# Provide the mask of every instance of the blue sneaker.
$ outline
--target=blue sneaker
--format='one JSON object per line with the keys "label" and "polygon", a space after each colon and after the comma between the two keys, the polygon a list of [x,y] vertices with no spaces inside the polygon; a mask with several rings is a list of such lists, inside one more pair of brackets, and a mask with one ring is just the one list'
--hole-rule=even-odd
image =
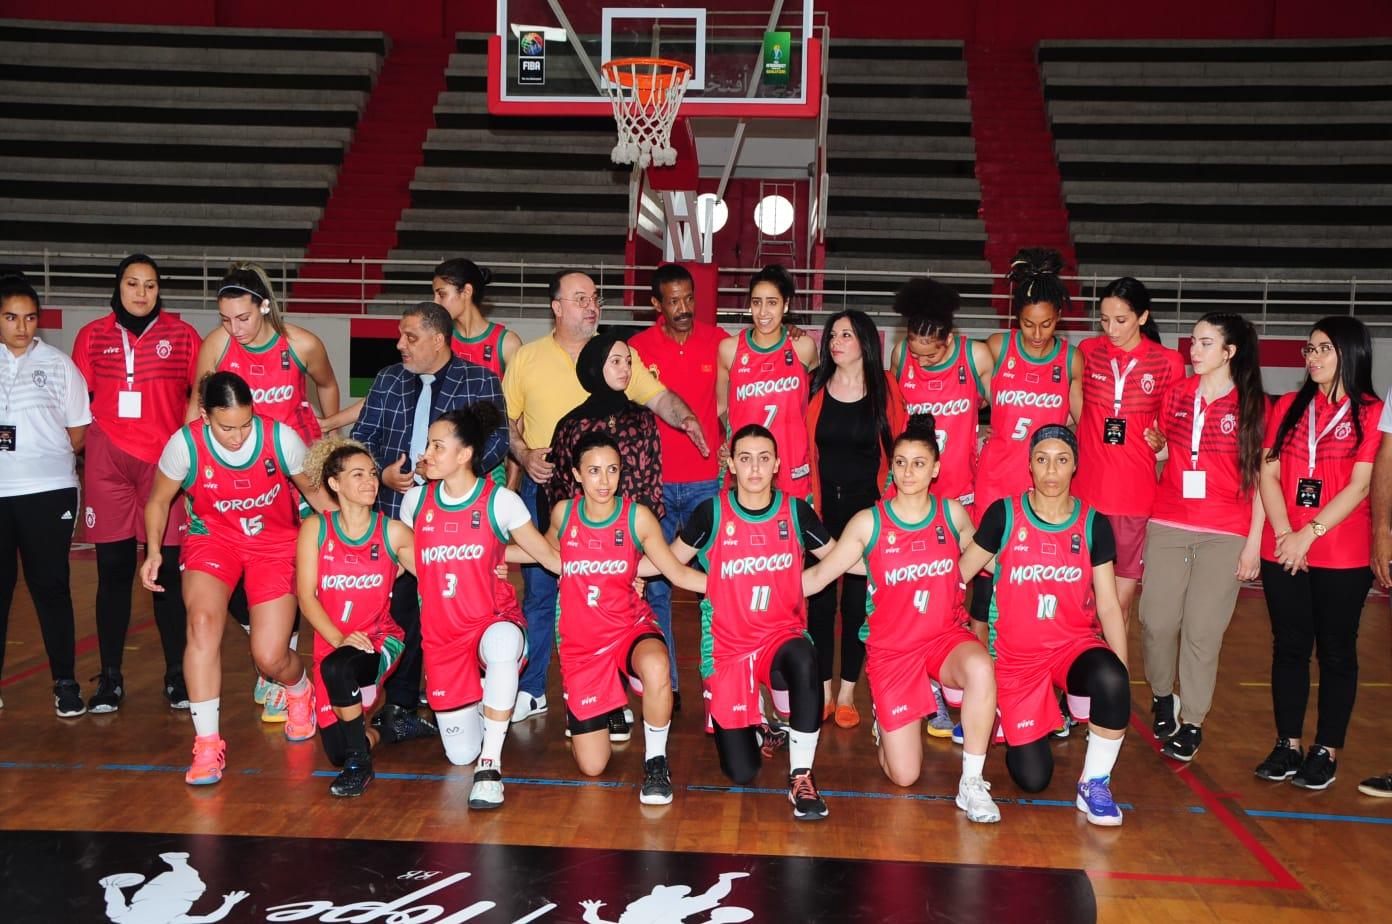
{"label": "blue sneaker", "polygon": [[1113,800],[1109,785],[1109,777],[1077,782],[1076,808],[1085,813],[1089,823],[1102,826],[1118,826],[1122,824],[1122,813]]}
{"label": "blue sneaker", "polygon": [[953,726],[951,733],[951,739],[955,745],[964,745],[964,734],[962,725],[958,723]]}

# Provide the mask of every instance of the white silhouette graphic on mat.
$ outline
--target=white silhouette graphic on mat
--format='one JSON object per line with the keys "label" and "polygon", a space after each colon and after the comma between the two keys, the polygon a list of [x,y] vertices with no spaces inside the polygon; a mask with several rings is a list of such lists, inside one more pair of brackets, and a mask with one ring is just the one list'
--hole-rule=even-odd
{"label": "white silhouette graphic on mat", "polygon": [[[145,877],[137,873],[119,873],[102,878],[98,883],[105,889],[106,915],[109,921],[119,924],[200,924],[222,921],[233,907],[249,895],[247,891],[233,891],[224,895],[221,907],[205,915],[187,914],[208,889],[198,872],[187,863],[189,854],[185,852],[168,852],[159,857],[171,868],[146,882]],[[137,886],[145,884],[133,894],[128,902],[122,890]]]}
{"label": "white silhouette graphic on mat", "polygon": [[[653,888],[652,892],[630,903],[616,922],[607,921],[599,916],[599,910],[606,903],[592,900],[579,902],[585,910],[582,920],[587,924],[733,924],[753,919],[753,912],[746,908],[720,905],[721,900],[730,894],[732,880],[749,876],[746,872],[721,873],[718,882],[701,895],[691,895],[691,887],[659,885]],[[688,920],[692,915],[711,912],[704,920]]]}

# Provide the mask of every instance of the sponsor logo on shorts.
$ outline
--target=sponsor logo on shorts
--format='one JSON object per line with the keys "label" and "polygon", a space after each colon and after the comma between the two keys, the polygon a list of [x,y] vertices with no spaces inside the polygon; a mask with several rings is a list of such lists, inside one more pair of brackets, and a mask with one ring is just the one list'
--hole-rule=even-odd
{"label": "sponsor logo on shorts", "polygon": [[1034,719],[1026,719],[1016,723],[1015,727],[1018,729],[1032,727],[1036,724]]}
{"label": "sponsor logo on shorts", "polygon": [[235,498],[215,501],[214,508],[220,513],[252,510],[271,506],[279,496],[283,486],[278,483],[265,492],[253,498]]}
{"label": "sponsor logo on shorts", "polygon": [[432,564],[453,561],[470,561],[481,560],[486,552],[482,544],[460,544],[458,545],[442,545],[425,548],[420,550],[421,564]]}
{"label": "sponsor logo on shorts", "polygon": [[591,705],[595,704],[598,700],[598,696],[589,696],[582,699],[580,705],[583,706]]}
{"label": "sponsor logo on shorts", "polygon": [[1026,407],[1050,409],[1063,408],[1064,396],[1057,394],[1049,394],[1020,389],[999,391],[995,398],[995,403],[1001,407]]}
{"label": "sponsor logo on shorts", "polygon": [[1051,581],[1067,583],[1075,583],[1081,581],[1083,576],[1083,568],[1076,566],[1061,566],[1036,564],[1015,566],[1010,569],[1009,580],[1013,583],[1033,583]]}
{"label": "sponsor logo on shorts", "polygon": [[772,571],[781,571],[791,569],[794,563],[794,557],[790,552],[766,556],[747,556],[722,562],[720,574],[722,578],[728,578],[734,576],[756,574]]}
{"label": "sponsor logo on shorts", "polygon": [[891,715],[899,715],[907,712],[909,707],[905,704],[902,704],[895,707],[891,710]]}
{"label": "sponsor logo on shorts", "polygon": [[795,392],[803,387],[798,376],[787,376],[777,379],[741,384],[736,389],[736,400],[745,400],[774,394]]}

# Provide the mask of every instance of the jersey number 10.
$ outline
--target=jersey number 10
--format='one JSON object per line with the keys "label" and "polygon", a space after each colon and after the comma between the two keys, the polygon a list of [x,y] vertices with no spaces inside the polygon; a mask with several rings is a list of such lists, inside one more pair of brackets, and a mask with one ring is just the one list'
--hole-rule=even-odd
{"label": "jersey number 10", "polygon": [[1052,620],[1055,616],[1057,605],[1057,599],[1055,595],[1051,594],[1040,594],[1038,598],[1037,611],[1037,619],[1042,620],[1048,619]]}

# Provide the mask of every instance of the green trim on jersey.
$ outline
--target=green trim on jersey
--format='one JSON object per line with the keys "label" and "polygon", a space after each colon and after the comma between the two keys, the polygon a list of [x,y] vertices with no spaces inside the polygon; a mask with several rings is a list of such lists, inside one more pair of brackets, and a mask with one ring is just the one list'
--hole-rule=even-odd
{"label": "green trim on jersey", "polygon": [[505,545],[510,542],[510,535],[502,528],[495,515],[496,497],[500,486],[495,483],[488,486],[489,492],[486,509],[490,525],[496,538]]}
{"label": "green trim on jersey", "polygon": [[190,461],[189,468],[181,482],[181,486],[186,492],[190,489],[196,480],[198,469],[198,455],[190,427],[186,426],[180,431],[184,438],[189,456]]}
{"label": "green trim on jersey", "polygon": [[272,420],[272,442],[274,453],[276,460],[287,479],[291,478],[288,463],[283,454],[280,437],[281,431],[281,423]]}
{"label": "green trim on jersey", "polygon": [[964,347],[968,352],[967,361],[967,365],[976,384],[979,397],[984,401],[989,400],[988,390],[986,385],[983,381],[975,365],[974,357],[971,351],[971,347],[972,341],[968,338],[963,337]]}
{"label": "green trim on jersey", "polygon": [[[1048,354],[1039,358],[1035,358],[1029,355],[1023,346],[1023,335],[1021,331],[1016,331],[1013,335],[1016,348],[1016,352],[1023,361],[1035,366],[1046,365],[1054,361],[1057,357],[1060,349],[1066,348],[1069,352],[1067,357],[1071,359],[1071,347],[1064,338],[1054,334],[1054,345]],[[1004,350],[1002,356],[1006,355]]]}
{"label": "green trim on jersey", "polygon": [[[964,338],[954,333],[954,347],[949,357],[940,363],[924,367],[920,366],[921,370],[927,372],[939,372],[948,370],[957,360],[961,353]],[[906,357],[908,353],[906,345],[905,350]]]}
{"label": "green trim on jersey", "polygon": [[478,478],[466,497],[456,504],[451,504],[445,501],[443,494],[443,480],[435,482],[433,488],[436,504],[443,510],[454,512],[462,510],[477,500],[485,484],[484,479]]}
{"label": "green trim on jersey", "polygon": [[771,354],[784,347],[788,339],[788,334],[786,326],[782,326],[779,340],[773,345],[767,348],[761,348],[754,342],[753,337],[754,330],[752,327],[743,329],[742,333],[746,344],[753,352],[761,354]]}
{"label": "green trim on jersey", "polygon": [[388,634],[383,638],[381,651],[379,653],[379,660],[378,671],[375,683],[379,685],[395,663],[400,657],[404,649],[404,641]]}
{"label": "green trim on jersey", "polygon": [[[871,536],[863,551],[862,558],[866,571],[867,588],[865,612],[866,618],[859,630],[858,637],[862,643],[868,642],[870,634],[869,618],[875,610],[874,597],[876,586],[870,567],[869,555],[871,550],[878,544],[881,527],[880,504],[875,504],[871,508],[873,523]],[[888,508],[888,504],[883,505]]]}
{"label": "green trim on jersey", "polygon": [[379,526],[382,542],[393,562],[399,566],[401,563],[396,551],[393,547],[390,540],[389,529],[390,519],[378,513],[378,518]]}
{"label": "green trim on jersey", "polygon": [[364,533],[356,539],[349,537],[344,531],[338,511],[330,513],[331,521],[330,527],[337,538],[342,544],[353,547],[362,547],[370,541],[378,527],[379,514],[374,511],[372,515],[373,519]]}
{"label": "green trim on jersey", "polygon": [[1073,511],[1066,522],[1059,524],[1052,524],[1042,520],[1034,512],[1028,501],[1028,491],[1019,496],[1022,508],[1028,521],[1038,528],[1047,532],[1056,533],[1068,530],[1076,523],[1082,508],[1082,504],[1077,498],[1073,498]]}
{"label": "green trim on jersey", "polygon": [[[929,511],[922,521],[911,524],[901,519],[893,510],[892,500],[887,502],[883,505],[885,511],[893,523],[902,529],[910,531],[917,531],[924,528],[937,514],[940,502],[938,498],[930,493],[929,495],[930,505]],[[878,535],[878,510],[880,505],[875,505],[876,513],[876,530]]]}
{"label": "green trim on jersey", "polygon": [[[702,597],[700,604],[701,624],[701,633],[699,671],[703,678],[708,678],[714,673],[713,652],[713,635],[712,631],[713,609],[707,595]],[[712,507],[712,519],[711,528],[705,542],[697,551],[698,560],[709,577],[711,573],[710,552],[721,530],[721,511],[723,506],[718,494],[711,499]],[[738,510],[738,504],[733,504]]]}
{"label": "green trim on jersey", "polygon": [[[565,530],[570,523],[573,511],[579,513],[575,509],[577,505],[577,500],[573,499],[565,502],[565,506],[561,517],[557,531],[558,540],[563,543]],[[561,603],[561,595],[558,590],[556,599],[553,630],[556,648],[558,653],[562,642],[560,627]],[[562,570],[564,573],[564,563],[562,563]]]}
{"label": "green trim on jersey", "polygon": [[581,523],[591,528],[602,529],[611,526],[618,520],[624,509],[624,501],[622,497],[616,496],[615,501],[615,510],[602,521],[591,520],[585,513],[585,499],[582,495],[578,500],[577,514]]}
{"label": "green trim on jersey", "polygon": [[326,518],[322,515],[317,515],[319,519],[319,526],[318,533],[317,544],[321,549],[327,537],[328,527]]}
{"label": "green trim on jersey", "polygon": [[[254,416],[252,421],[256,441],[247,461],[239,465],[233,464],[225,460],[218,452],[216,439],[212,437],[210,424],[204,424],[204,442],[216,462],[226,468],[236,471],[242,471],[250,469],[260,456],[262,450],[264,435],[264,431],[260,417]],[[192,462],[197,462],[196,452],[192,458]]]}
{"label": "green trim on jersey", "polygon": [[639,505],[635,502],[628,502],[628,529],[629,535],[640,555],[647,555],[637,531],[636,524],[636,511]]}
{"label": "green trim on jersey", "polygon": [[[992,575],[991,584],[992,589],[988,613],[988,650],[994,660],[996,656],[997,622],[999,614],[995,589],[1002,573],[1002,569],[998,558],[1000,550],[1004,549],[1013,531],[1013,504],[1007,502],[1005,506],[1005,527],[1002,534],[1000,547],[997,553],[996,568]],[[1027,510],[1029,505],[1024,505]]]}

